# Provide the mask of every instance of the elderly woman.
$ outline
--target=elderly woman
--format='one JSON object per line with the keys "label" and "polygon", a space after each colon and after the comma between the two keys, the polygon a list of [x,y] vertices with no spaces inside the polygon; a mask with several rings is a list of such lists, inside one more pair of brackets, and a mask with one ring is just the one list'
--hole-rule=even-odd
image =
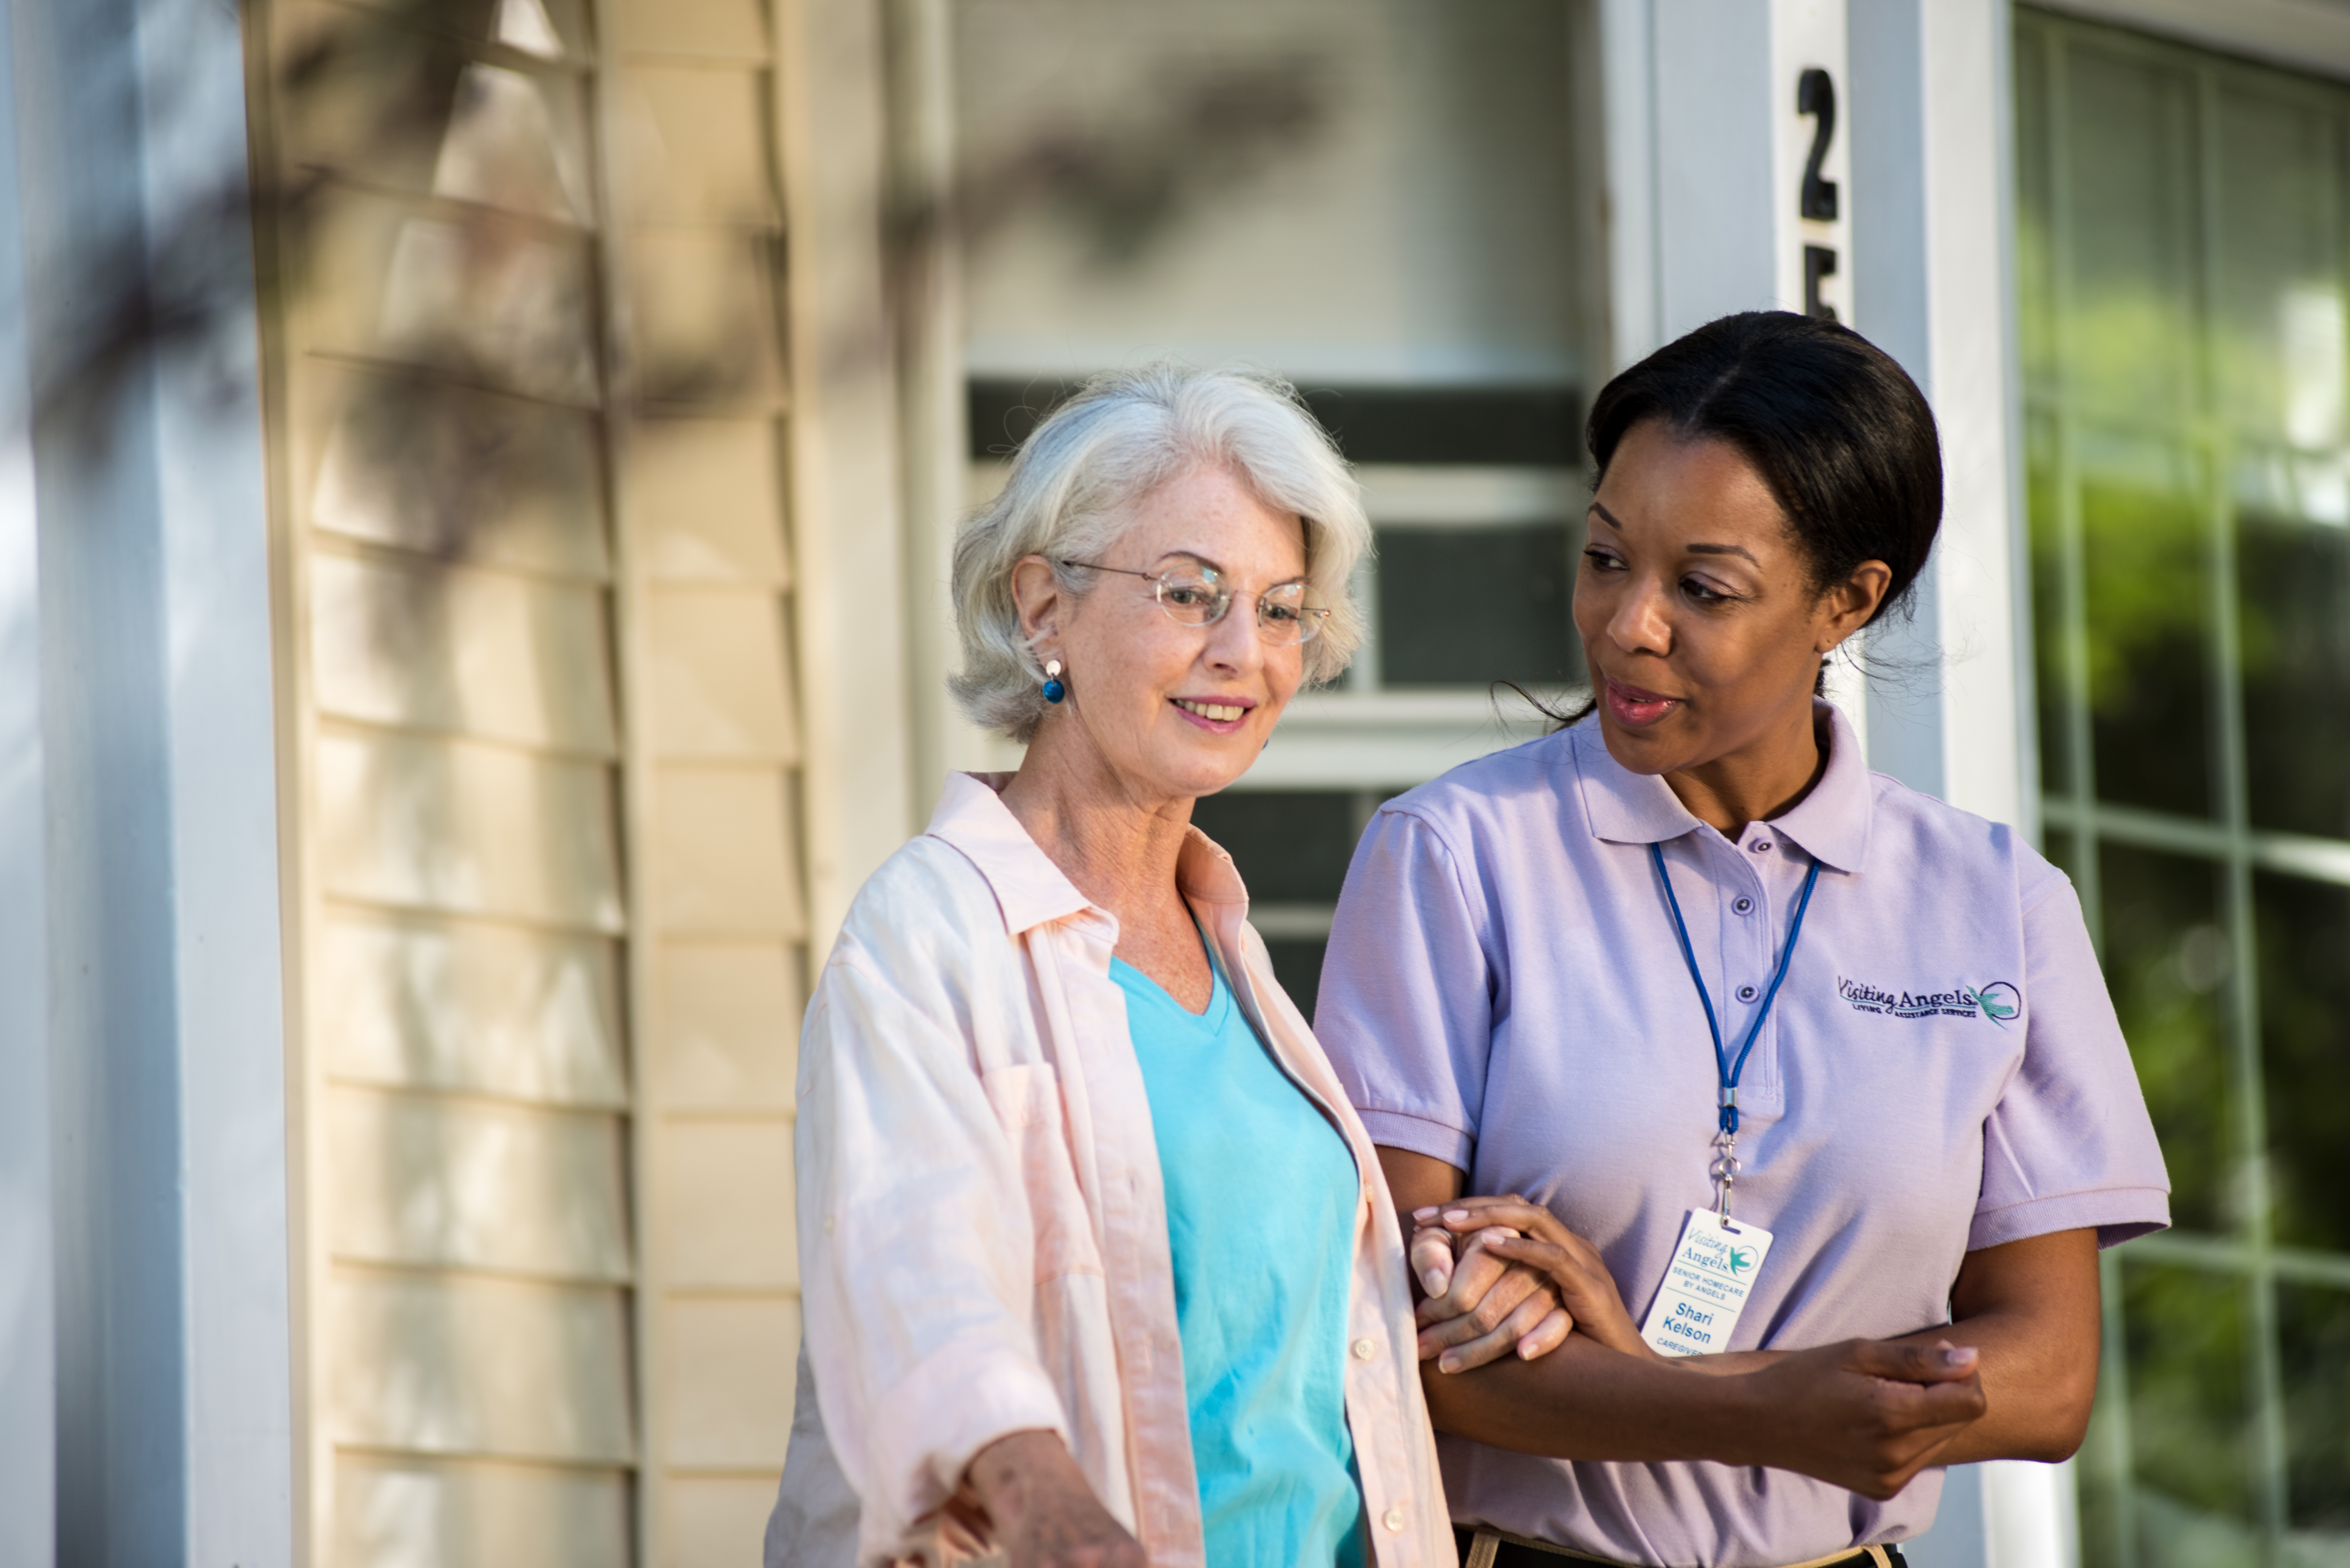
{"label": "elderly woman", "polygon": [[998,1552],[1013,1565],[1440,1563],[1454,1552],[1419,1384],[1403,1243],[1374,1147],[1299,1012],[1275,981],[1230,859],[1189,823],[1195,798],[1230,786],[1255,759],[1300,683],[1338,673],[1359,636],[1346,585],[1368,534],[1354,481],[1286,388],[1250,377],[1157,369],[1097,379],[1035,431],[998,499],[962,528],[952,583],[966,669],[951,684],[966,714],[1028,745],[1017,774],[951,778],[929,827],[865,884],[827,962],[804,1025],[796,1149],[806,1327],[800,1409],[768,1546],[770,1562],[867,1564]]}

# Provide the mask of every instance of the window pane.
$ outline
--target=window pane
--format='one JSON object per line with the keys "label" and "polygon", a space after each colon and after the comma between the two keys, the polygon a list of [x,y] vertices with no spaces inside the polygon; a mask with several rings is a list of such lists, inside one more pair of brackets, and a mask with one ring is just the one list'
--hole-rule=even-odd
{"label": "window pane", "polygon": [[2350,528],[2247,517],[2238,531],[2246,754],[2251,815],[2258,827],[2350,838]]}
{"label": "window pane", "polygon": [[2225,1210],[2227,1054],[2220,997],[2230,950],[2219,914],[2219,869],[2210,862],[2107,843],[2100,848],[2105,972],[2162,1147],[2173,1188],[2174,1222],[2188,1229],[2219,1232],[2231,1223]]}
{"label": "window pane", "polygon": [[2142,1262],[2124,1267],[2125,1337],[2139,1559],[2143,1568],[2256,1568],[2262,1556],[2252,1532],[2251,1428],[2245,1380],[2245,1282],[2235,1276]]}
{"label": "window pane", "polygon": [[1326,938],[1322,940],[1267,940],[1267,950],[1276,979],[1295,1004],[1311,1023],[1315,1011],[1320,976],[1326,950]]}
{"label": "window pane", "polygon": [[1381,681],[1386,687],[1487,686],[1498,680],[1534,684],[1581,683],[1586,679],[1571,618],[1571,535],[1563,524],[1550,527],[1386,527],[1378,531],[1378,589]]}
{"label": "window pane", "polygon": [[2048,860],[2077,883],[2079,878],[2078,835],[2070,829],[2050,828],[2043,831],[2043,853]]}
{"label": "window pane", "polygon": [[1310,1022],[1315,1009],[1328,926],[1357,836],[1357,823],[1373,797],[1337,792],[1225,792],[1196,802],[1193,822],[1232,857],[1251,892],[1253,919],[1264,937],[1277,980]]}
{"label": "window pane", "polygon": [[2350,1251],[2350,1196],[2345,1196],[2344,1159],[2350,1155],[2350,889],[2264,873],[2253,878],[2260,959],[2262,1040],[2275,1237],[2283,1245]]}
{"label": "window pane", "polygon": [[2064,123],[2072,154],[2066,213],[2072,298],[2063,334],[2070,380],[2077,395],[2093,407],[2163,421],[2191,416],[2199,378],[2196,372],[2194,160],[2190,141],[2193,80],[2185,73],[2083,46],[2070,50]]}
{"label": "window pane", "polygon": [[2200,816],[2210,810],[2208,570],[2203,520],[2191,463],[2185,452],[2158,441],[2090,431],[2081,438],[2081,503],[2095,774],[2099,799]]}
{"label": "window pane", "polygon": [[2281,1281],[2277,1292],[2281,1359],[2286,1373],[2284,1382],[2289,1528],[2305,1532],[2294,1555],[2310,1563],[2350,1560],[2350,1292]]}
{"label": "window pane", "polygon": [[2216,271],[2214,348],[2220,383],[2218,407],[2246,434],[2308,449],[2336,447],[2345,440],[2339,209],[2338,121],[2303,99],[2237,90],[2220,93],[2216,128],[2220,175],[2214,190]]}
{"label": "window pane", "polygon": [[1197,800],[1193,823],[1232,856],[1255,903],[1308,903],[1336,906],[1357,837],[1354,796],[1351,793],[1228,791]]}
{"label": "window pane", "polygon": [[2051,180],[2047,57],[2052,40],[2028,24],[2019,27],[2013,55],[2017,159],[2017,272],[2020,345],[2025,382],[2035,392],[2054,389],[2061,372],[2054,314],[2054,199]]}

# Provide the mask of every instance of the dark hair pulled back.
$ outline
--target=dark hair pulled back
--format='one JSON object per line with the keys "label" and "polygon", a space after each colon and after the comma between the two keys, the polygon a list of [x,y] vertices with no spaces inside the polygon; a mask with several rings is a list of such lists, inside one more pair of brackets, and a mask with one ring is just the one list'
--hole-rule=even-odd
{"label": "dark hair pulled back", "polygon": [[1586,421],[1586,443],[1602,477],[1624,437],[1647,420],[1660,420],[1677,438],[1723,441],[1751,462],[1788,515],[1816,592],[1846,579],[1864,560],[1881,560],[1891,569],[1891,582],[1873,620],[1905,602],[1929,554],[1941,519],[1944,489],[1934,415],[1914,382],[1892,358],[1845,326],[1784,312],[1751,312],[1719,318],[1677,339],[1616,377],[1598,393]]}

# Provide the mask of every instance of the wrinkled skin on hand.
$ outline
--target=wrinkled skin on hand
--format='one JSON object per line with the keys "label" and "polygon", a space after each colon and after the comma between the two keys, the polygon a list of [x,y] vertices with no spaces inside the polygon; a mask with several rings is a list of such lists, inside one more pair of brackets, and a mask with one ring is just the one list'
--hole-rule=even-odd
{"label": "wrinkled skin on hand", "polygon": [[996,1440],[975,1456],[967,1470],[968,1484],[984,1511],[993,1535],[1004,1552],[1009,1568],[1149,1568],[1142,1549],[1099,1502],[1059,1435],[1049,1431],[1024,1431]]}

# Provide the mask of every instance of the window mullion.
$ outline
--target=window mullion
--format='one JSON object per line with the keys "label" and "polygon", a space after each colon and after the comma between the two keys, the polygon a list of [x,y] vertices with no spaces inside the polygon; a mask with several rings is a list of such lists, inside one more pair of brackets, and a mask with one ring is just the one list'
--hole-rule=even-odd
{"label": "window mullion", "polygon": [[2231,1113],[2237,1148],[2230,1208],[2251,1254],[2245,1373],[2251,1398],[2251,1479],[2266,1560],[2278,1562],[2287,1521],[2286,1441],[2275,1293],[2270,1262],[2271,1200],[2259,1030],[2258,972],[2251,882],[2235,517],[2230,485],[2232,442],[2217,364],[2222,228],[2219,80],[2208,65],[2195,70],[2196,97],[2192,124],[2199,326],[2198,351],[2210,614],[2215,792],[2228,842],[2222,905],[2230,943],[2232,979],[2228,986]]}
{"label": "window mullion", "polygon": [[[2105,944],[2088,682],[2089,665],[2077,410],[2079,393],[2073,293],[2074,248],[2068,53],[2062,32],[2043,29],[2035,41],[2044,53],[2046,148],[2047,235],[2050,249],[2048,319],[2053,338],[2054,419],[2060,643],[2062,736],[2049,738],[2064,749],[2068,809],[2076,844],[2072,870],[2089,935],[2102,957]],[[2105,1471],[2103,1490],[2113,1510],[2114,1568],[2141,1568],[2121,1257],[2108,1250],[2099,1259],[2102,1311],[2100,1402],[2106,1413],[2093,1462]]]}

